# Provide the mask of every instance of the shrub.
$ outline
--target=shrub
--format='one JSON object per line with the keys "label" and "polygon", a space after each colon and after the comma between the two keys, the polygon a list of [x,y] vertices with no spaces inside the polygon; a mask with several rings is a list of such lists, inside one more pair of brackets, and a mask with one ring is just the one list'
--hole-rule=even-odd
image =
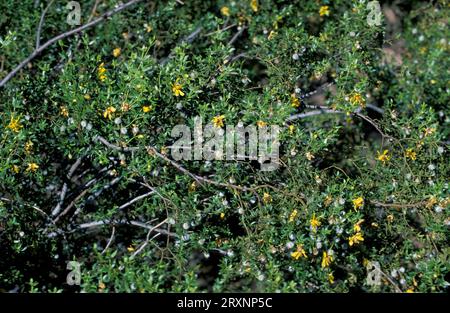
{"label": "shrub", "polygon": [[[52,292],[71,291],[100,292],[210,291],[315,292],[377,291],[390,292],[442,292],[448,289],[449,252],[448,143],[448,1],[431,4],[412,1],[381,5],[386,16],[380,25],[368,25],[367,15],[372,14],[366,1],[287,1],[279,0],[239,1],[194,1],[140,2],[92,28],[54,44],[33,60],[1,88],[0,239],[3,250],[0,262],[0,287],[4,290]],[[194,117],[202,117],[203,123],[256,125],[261,128],[277,125],[281,127],[279,168],[273,171],[261,171],[257,161],[177,161],[171,157],[172,129],[179,124],[194,128]],[[39,1],[40,8],[10,0],[1,2],[1,71],[3,77],[35,49],[35,31],[45,4]],[[46,13],[41,43],[74,27],[67,24],[65,3],[54,3]],[[83,24],[114,7],[119,1],[103,1],[93,10],[94,0],[82,4]],[[81,286],[68,286],[66,263],[74,260],[81,264]]]}

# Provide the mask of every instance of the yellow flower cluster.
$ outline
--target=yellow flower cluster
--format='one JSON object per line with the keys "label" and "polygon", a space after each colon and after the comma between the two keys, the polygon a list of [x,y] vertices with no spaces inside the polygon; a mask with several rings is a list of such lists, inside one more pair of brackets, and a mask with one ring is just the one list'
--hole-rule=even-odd
{"label": "yellow flower cluster", "polygon": [[295,108],[299,108],[301,104],[300,100],[299,100],[295,94],[292,94],[291,97],[291,106]]}
{"label": "yellow flower cluster", "polygon": [[214,117],[212,121],[214,126],[214,127],[219,128],[220,128],[224,127],[224,123],[225,115],[221,115]]}
{"label": "yellow flower cluster", "polygon": [[329,267],[331,263],[333,260],[333,256],[324,251],[323,253],[321,265],[323,269],[324,268]]}
{"label": "yellow flower cluster", "polygon": [[296,209],[294,209],[290,215],[289,218],[289,222],[293,222],[298,214],[298,210]]}
{"label": "yellow flower cluster", "polygon": [[318,227],[322,224],[321,223],[316,217],[314,212],[313,215],[310,221],[310,224],[313,231],[316,232]]}
{"label": "yellow flower cluster", "polygon": [[348,238],[349,244],[351,246],[358,244],[364,240],[361,230],[361,225],[364,221],[365,220],[361,219],[353,226],[354,235],[353,235]]}
{"label": "yellow flower cluster", "polygon": [[364,199],[361,197],[359,197],[353,200],[352,201],[354,209],[355,210],[356,210],[363,206],[364,202]]}
{"label": "yellow flower cluster", "polygon": [[27,172],[36,172],[39,167],[36,163],[28,163],[28,165],[26,169]]}
{"label": "yellow flower cluster", "polygon": [[107,71],[105,67],[105,64],[103,63],[101,63],[98,68],[97,73],[98,71],[98,76],[99,80],[103,82],[104,81],[107,79],[106,72]]}
{"label": "yellow flower cluster", "polygon": [[348,238],[349,242],[349,245],[352,246],[355,244],[355,245],[363,241],[364,241],[364,239],[361,232],[358,232]]}
{"label": "yellow flower cluster", "polygon": [[267,123],[261,120],[257,121],[257,126],[260,128],[266,127],[267,125]]}
{"label": "yellow flower cluster", "polygon": [[222,15],[227,17],[230,16],[230,11],[228,7],[225,6],[221,8],[220,11]]}
{"label": "yellow flower cluster", "polygon": [[291,253],[291,257],[297,260],[302,257],[307,258],[306,252],[305,251],[303,247],[303,245],[299,244],[298,243],[297,247],[296,251],[295,251]]}
{"label": "yellow flower cluster", "polygon": [[60,115],[66,117],[68,117],[69,116],[69,112],[66,106],[61,106],[60,109]]}
{"label": "yellow flower cluster", "polygon": [[143,106],[142,109],[144,113],[147,113],[151,111],[152,110],[152,106]]}
{"label": "yellow flower cluster", "polygon": [[183,96],[186,94],[182,91],[183,86],[179,83],[178,82],[178,78],[175,83],[172,86],[172,91],[173,93],[176,97]]}
{"label": "yellow flower cluster", "polygon": [[321,6],[319,12],[320,16],[329,16],[330,12],[329,6]]}
{"label": "yellow flower cluster", "polygon": [[350,97],[350,100],[351,104],[356,105],[358,105],[362,107],[365,107],[365,101],[361,95],[362,94],[354,92]]}
{"label": "yellow flower cluster", "polygon": [[119,48],[115,48],[113,51],[113,56],[116,58],[120,56],[121,54],[121,48],[117,47]]}
{"label": "yellow flower cluster", "polygon": [[390,158],[391,158],[389,154],[388,155],[389,151],[388,150],[384,150],[381,154],[378,150],[377,152],[378,156],[377,155],[377,159],[385,164],[386,162],[390,160]]}
{"label": "yellow flower cluster", "polygon": [[107,108],[106,108],[103,114],[103,117],[108,119],[111,120],[112,118],[113,113],[117,112],[116,111],[116,109],[114,107],[110,106]]}
{"label": "yellow flower cluster", "polygon": [[19,132],[22,127],[23,127],[20,123],[20,119],[18,118],[14,118],[14,116],[11,116],[11,118],[10,122],[7,126],[7,128],[11,129],[14,132]]}
{"label": "yellow flower cluster", "polygon": [[412,148],[408,148],[405,153],[405,157],[409,158],[414,161],[415,159],[416,161],[416,153]]}
{"label": "yellow flower cluster", "polygon": [[265,192],[263,195],[263,201],[265,204],[269,204],[268,203],[272,202],[272,198],[270,194]]}
{"label": "yellow flower cluster", "polygon": [[253,11],[256,12],[258,11],[258,7],[259,5],[257,0],[251,0],[250,5]]}

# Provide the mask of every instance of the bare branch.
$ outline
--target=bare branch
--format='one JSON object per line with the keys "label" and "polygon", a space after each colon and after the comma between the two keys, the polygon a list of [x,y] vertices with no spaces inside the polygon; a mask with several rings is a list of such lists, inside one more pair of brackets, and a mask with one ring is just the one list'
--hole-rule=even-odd
{"label": "bare branch", "polygon": [[183,173],[191,177],[196,181],[201,184],[202,182],[222,187],[231,188],[243,191],[252,191],[253,189],[248,187],[244,187],[228,183],[224,183],[218,182],[202,176],[197,175],[192,173],[176,162],[161,153],[155,148],[151,146],[141,147],[120,147],[109,142],[104,138],[100,136],[97,136],[93,139],[99,141],[103,144],[109,148],[125,152],[131,152],[139,150],[146,148],[149,153],[155,155],[169,163],[178,170]]}
{"label": "bare branch", "polygon": [[107,250],[110,246],[113,240],[114,240],[115,234],[115,226],[112,226],[112,232],[107,244],[103,251],[101,252],[102,256]]}
{"label": "bare branch", "polygon": [[149,230],[152,230],[152,232],[160,233],[167,236],[177,238],[178,236],[177,234],[161,228],[155,228],[154,226],[138,221],[129,221],[125,219],[119,220],[109,220],[105,220],[95,221],[81,224],[76,226],[76,228],[69,232],[74,232],[78,230],[82,230],[99,227],[106,225],[131,225]]}
{"label": "bare branch", "polygon": [[[142,251],[148,244],[151,239],[150,240],[150,234],[156,229],[166,223],[168,219],[167,218],[149,230],[147,234],[145,242],[132,254],[132,257],[134,257]],[[159,233],[152,238],[152,239],[155,238],[161,234]]]}
{"label": "bare branch", "polygon": [[42,28],[45,18],[45,16],[51,5],[53,4],[54,0],[51,0],[49,4],[47,6],[43,11],[41,15],[39,24],[37,29],[36,36],[36,45],[35,49],[38,49],[40,45],[40,39]]}
{"label": "bare branch", "polygon": [[144,194],[136,197],[133,199],[122,205],[117,209],[122,210],[136,202],[145,198],[155,193],[154,191],[150,191],[150,192]]}

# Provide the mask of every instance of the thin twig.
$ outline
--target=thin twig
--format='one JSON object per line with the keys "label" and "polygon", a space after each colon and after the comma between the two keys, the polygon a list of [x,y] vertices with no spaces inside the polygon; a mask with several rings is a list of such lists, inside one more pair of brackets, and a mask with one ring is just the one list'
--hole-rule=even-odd
{"label": "thin twig", "polygon": [[41,15],[39,24],[37,29],[36,36],[36,44],[35,49],[38,49],[40,45],[40,38],[43,25],[45,18],[45,16],[51,5],[53,4],[54,0],[51,0],[49,4],[47,6],[43,11]]}
{"label": "thin twig", "polygon": [[238,31],[231,39],[228,43],[229,46],[233,45],[235,41],[239,38],[246,29],[246,27],[241,27]]}
{"label": "thin twig", "polygon": [[401,203],[383,203],[376,201],[370,201],[370,203],[380,207],[395,208],[399,209],[406,208],[415,208],[423,206],[427,204],[429,202],[427,201],[422,201],[415,203],[407,203],[403,204]]}
{"label": "thin twig", "polygon": [[[60,199],[57,205],[53,210],[51,214],[53,216],[55,216],[59,214],[61,210],[61,208],[64,202],[68,188],[67,183],[65,182],[61,191],[60,195]],[[66,177],[70,180],[78,167],[81,163],[82,159],[81,157],[76,160],[76,161],[71,167]]]}
{"label": "thin twig", "polygon": [[102,255],[107,251],[115,237],[115,226],[112,226],[112,232],[110,237],[105,248],[104,249],[101,253]]}
{"label": "thin twig", "polygon": [[84,31],[100,23],[110,17],[137,3],[143,0],[132,0],[115,8],[107,12],[98,18],[86,24],[72,30],[63,33],[49,40],[37,49],[36,49],[25,59],[3,78],[0,82],[0,87],[4,87],[5,84],[12,78],[24,67],[32,60],[43,52],[47,48],[57,42],[73,35]]}
{"label": "thin twig", "polygon": [[[147,234],[145,242],[133,253],[131,257],[134,257],[142,251],[148,244],[151,239],[150,238],[151,233],[156,229],[166,223],[168,219],[167,218],[149,230]],[[159,235],[159,232],[158,234],[155,235]]]}
{"label": "thin twig", "polygon": [[150,192],[144,194],[136,197],[133,199],[122,205],[117,209],[122,210],[136,202],[145,198],[155,193],[154,191],[150,191]]}

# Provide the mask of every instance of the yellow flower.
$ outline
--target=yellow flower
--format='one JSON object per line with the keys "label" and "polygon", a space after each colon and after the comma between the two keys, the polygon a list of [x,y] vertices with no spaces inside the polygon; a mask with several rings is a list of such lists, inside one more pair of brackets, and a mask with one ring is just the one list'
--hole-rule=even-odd
{"label": "yellow flower", "polygon": [[295,94],[292,94],[291,97],[291,106],[295,108],[299,108],[301,104],[299,99],[297,98]]}
{"label": "yellow flower", "polygon": [[329,273],[328,276],[328,280],[330,283],[331,284],[335,283],[334,282],[334,277],[333,273]]}
{"label": "yellow flower", "polygon": [[36,172],[39,167],[36,163],[28,163],[28,165],[26,169],[27,172]]}
{"label": "yellow flower", "polygon": [[306,155],[306,158],[310,161],[314,159],[316,157],[310,152],[306,152],[305,157]]}
{"label": "yellow flower", "polygon": [[392,222],[394,220],[394,216],[391,214],[387,216],[387,218],[388,222]]}
{"label": "yellow flower", "polygon": [[214,127],[218,128],[222,128],[224,126],[224,122],[223,122],[225,118],[225,115],[221,115],[214,117],[212,121],[214,125]]}
{"label": "yellow flower", "polygon": [[195,181],[194,181],[189,185],[188,190],[190,192],[194,192],[196,190],[196,186],[197,186]]}
{"label": "yellow flower", "polygon": [[224,219],[225,215],[225,213],[221,212],[220,215],[220,219]]}
{"label": "yellow flower", "polygon": [[89,100],[91,99],[91,96],[89,94],[85,94],[84,97],[84,99]]}
{"label": "yellow flower", "polygon": [[431,196],[427,202],[426,207],[426,208],[430,209],[431,208],[438,202],[436,197],[435,196]]}
{"label": "yellow flower", "polygon": [[332,196],[331,195],[327,195],[324,200],[324,204],[325,206],[329,206],[333,200]]}
{"label": "yellow flower", "polygon": [[379,153],[381,152],[377,151],[378,156],[377,159],[382,162],[385,163],[390,160],[391,157],[388,155],[389,151],[388,150],[384,150],[383,153]]}
{"label": "yellow flower", "polygon": [[272,198],[270,194],[265,192],[263,195],[263,201],[265,204],[269,204],[268,203],[272,202]]}
{"label": "yellow flower", "polygon": [[411,148],[410,148],[406,150],[405,156],[408,158],[409,158],[414,161],[415,159],[416,161],[416,152]]}
{"label": "yellow flower", "polygon": [[18,172],[19,174],[20,168],[20,167],[16,165],[12,165],[12,168],[11,168],[13,172],[17,174]]}
{"label": "yellow flower", "polygon": [[352,246],[355,244],[355,245],[363,241],[364,241],[364,239],[362,235],[362,233],[358,232],[357,233],[348,238],[349,242],[349,245]]}
{"label": "yellow flower", "polygon": [[321,222],[316,218],[315,213],[314,213],[310,221],[310,224],[313,231],[315,232],[317,229],[321,224]]}
{"label": "yellow flower", "polygon": [[289,128],[289,133],[292,135],[293,134],[295,130],[295,126],[291,124],[288,128]]}
{"label": "yellow flower", "polygon": [[364,202],[364,199],[361,197],[359,197],[357,198],[353,200],[352,199],[354,209],[356,210],[362,206],[363,206]]}
{"label": "yellow flower", "polygon": [[432,135],[435,131],[437,129],[433,128],[426,128],[424,132],[424,135],[427,136]]}
{"label": "yellow flower", "polygon": [[103,114],[103,117],[106,118],[110,119],[111,121],[112,117],[112,114],[117,111],[116,110],[114,107],[110,106],[107,108],[106,108]]}
{"label": "yellow flower", "polygon": [[30,141],[30,140],[26,142],[25,145],[25,151],[27,154],[31,153],[34,145],[32,141]]}
{"label": "yellow flower", "polygon": [[307,257],[306,253],[301,244],[298,244],[297,247],[296,251],[295,251],[291,253],[291,257],[297,260],[302,257],[307,258]]}
{"label": "yellow flower", "polygon": [[230,11],[228,7],[225,6],[220,9],[221,14],[228,17],[229,15],[230,17]]}
{"label": "yellow flower", "polygon": [[186,94],[182,91],[183,86],[182,85],[178,83],[178,78],[177,80],[172,86],[172,91],[173,93],[176,97],[183,96]]}
{"label": "yellow flower", "polygon": [[66,117],[70,116],[69,115],[69,112],[67,108],[68,107],[62,106],[60,108],[60,115]]}
{"label": "yellow flower", "polygon": [[151,26],[146,23],[145,22],[144,26],[146,30],[147,33],[149,33],[153,30],[152,27],[153,26]]}
{"label": "yellow flower", "polygon": [[362,97],[360,93],[353,93],[350,97],[350,102],[354,105],[356,104],[361,106],[362,107],[366,106],[365,105],[365,101]]}
{"label": "yellow flower", "polygon": [[296,209],[294,209],[290,215],[289,220],[289,222],[293,222],[296,217],[298,213],[298,210]]}
{"label": "yellow flower", "polygon": [[413,288],[410,288],[406,290],[406,293],[414,293],[414,292]]}
{"label": "yellow flower", "polygon": [[329,16],[330,13],[329,6],[321,6],[319,12],[320,16]]}
{"label": "yellow flower", "polygon": [[22,127],[24,127],[20,124],[20,120],[19,118],[15,119],[14,116],[11,116],[11,118],[10,122],[7,126],[7,128],[11,129],[14,132],[19,132]]}
{"label": "yellow flower", "polygon": [[329,266],[333,260],[333,257],[326,252],[324,250],[321,264],[322,268],[324,268],[329,267]]}
{"label": "yellow flower", "polygon": [[127,246],[127,251],[130,252],[134,252],[135,250],[135,249],[131,244],[128,248]]}
{"label": "yellow flower", "polygon": [[364,219],[360,219],[353,227],[354,232],[357,233],[361,231],[361,226],[360,226],[364,221]]}
{"label": "yellow flower", "polygon": [[251,1],[250,5],[253,11],[256,12],[258,11],[258,1],[256,0],[251,0]]}
{"label": "yellow flower", "polygon": [[142,109],[144,113],[147,113],[151,111],[152,110],[152,106],[143,106]]}
{"label": "yellow flower", "polygon": [[125,102],[123,104],[122,102],[121,109],[124,113],[125,112],[129,111],[131,107],[130,104],[129,104]]}
{"label": "yellow flower", "polygon": [[270,40],[274,38],[277,33],[277,31],[276,33],[273,29],[272,32],[271,30],[268,36],[268,40]]}
{"label": "yellow flower", "polygon": [[257,126],[261,128],[262,128],[268,125],[267,124],[267,123],[261,120],[260,120],[257,122]]}
{"label": "yellow flower", "polygon": [[99,282],[98,288],[101,290],[105,289],[106,287],[104,283],[103,282]]}
{"label": "yellow flower", "polygon": [[99,80],[102,81],[106,80],[107,76],[106,78],[106,71],[107,71],[105,67],[104,68],[105,64],[103,63],[102,62],[99,66],[97,71],[98,73]]}
{"label": "yellow flower", "polygon": [[118,57],[121,55],[121,48],[117,47],[119,48],[115,48],[113,51],[113,56],[117,58]]}

